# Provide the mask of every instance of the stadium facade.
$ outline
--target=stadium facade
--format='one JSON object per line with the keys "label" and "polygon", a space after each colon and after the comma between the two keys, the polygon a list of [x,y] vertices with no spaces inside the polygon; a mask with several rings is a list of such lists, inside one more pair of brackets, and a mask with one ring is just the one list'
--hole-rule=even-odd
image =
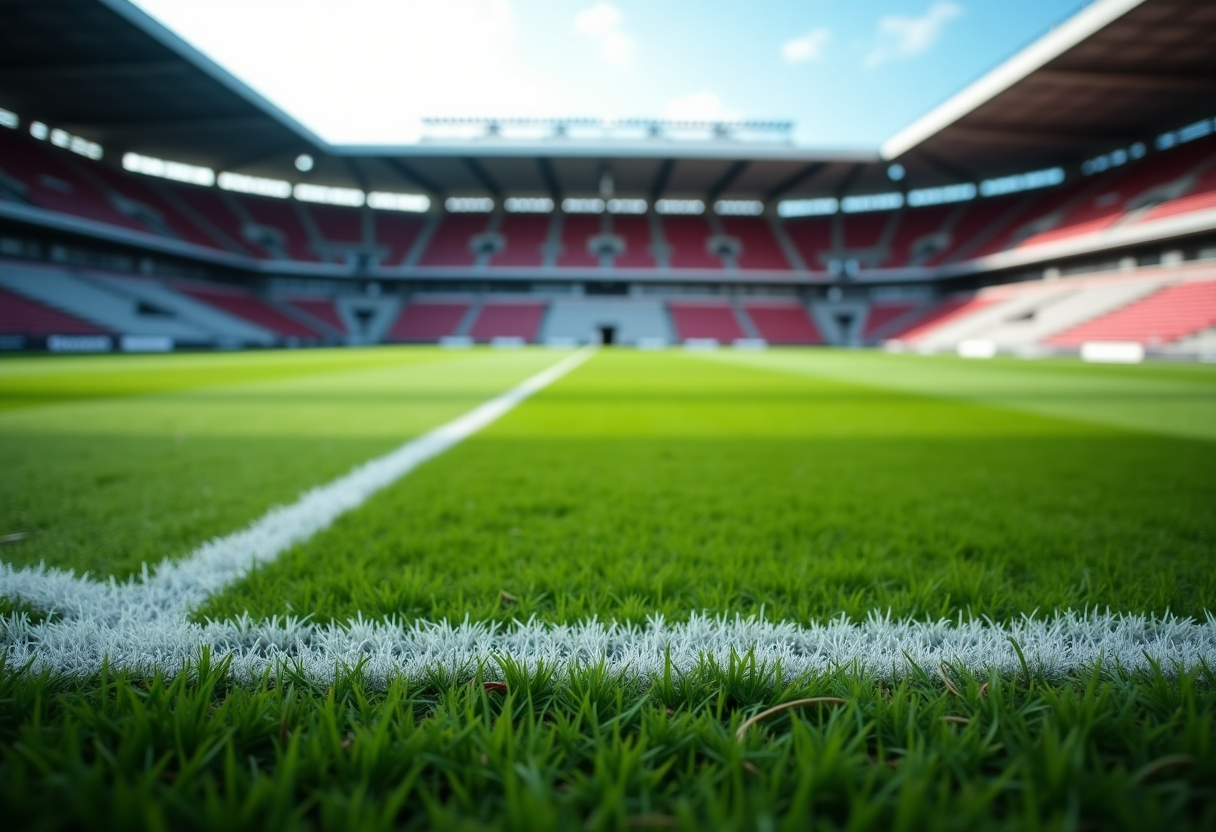
{"label": "stadium facade", "polygon": [[124,0],[1,0],[0,80],[0,345],[8,349],[90,350],[326,343],[430,342],[687,344],[904,344],[924,350],[1074,351],[1094,342],[1133,342],[1158,352],[1198,356],[1216,351],[1216,7],[1205,0],[1098,0],[871,152],[810,150],[788,142],[788,125],[475,119],[427,121],[418,143],[397,147],[332,147]]}

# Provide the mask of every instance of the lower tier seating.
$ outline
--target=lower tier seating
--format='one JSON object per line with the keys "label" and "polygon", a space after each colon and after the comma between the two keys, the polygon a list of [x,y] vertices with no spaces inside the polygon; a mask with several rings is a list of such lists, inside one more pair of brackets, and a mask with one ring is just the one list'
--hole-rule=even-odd
{"label": "lower tier seating", "polygon": [[824,343],[822,335],[802,305],[774,305],[750,303],[744,305],[745,313],[751,321],[761,338],[771,344],[784,345],[811,345]]}
{"label": "lower tier seating", "polygon": [[1076,346],[1089,341],[1136,341],[1151,346],[1167,344],[1216,325],[1216,279],[1172,284],[1109,314],[1103,315],[1048,339],[1047,343],[1056,346]]}
{"label": "lower tier seating", "polygon": [[104,334],[106,330],[53,308],[38,303],[14,293],[0,289],[0,335],[20,335],[37,337],[53,335],[77,335]]}
{"label": "lower tier seating", "polygon": [[668,306],[677,335],[680,340],[697,339],[711,339],[723,343],[729,343],[747,336],[730,305],[687,302],[670,302]]}
{"label": "lower tier seating", "polygon": [[470,301],[450,301],[410,300],[386,334],[386,340],[393,342],[436,342],[443,338],[455,335],[456,331],[471,305]]}
{"label": "lower tier seating", "polygon": [[531,342],[537,340],[546,306],[544,303],[524,302],[501,302],[487,301],[482,306],[469,331],[469,335],[474,341],[487,342],[497,338],[518,338]]}
{"label": "lower tier seating", "polygon": [[177,288],[181,293],[259,326],[281,337],[308,340],[317,340],[323,335],[249,292],[235,287],[205,286],[198,284],[183,284]]}

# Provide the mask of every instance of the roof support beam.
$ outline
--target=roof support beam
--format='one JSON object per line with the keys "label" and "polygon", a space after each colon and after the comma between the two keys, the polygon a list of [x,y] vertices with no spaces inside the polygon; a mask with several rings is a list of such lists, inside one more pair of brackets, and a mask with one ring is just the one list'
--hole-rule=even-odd
{"label": "roof support beam", "polygon": [[837,187],[835,194],[836,198],[844,198],[863,171],[865,166],[860,164],[854,164],[846,175],[841,181]]}
{"label": "roof support beam", "polygon": [[717,181],[712,184],[707,194],[707,202],[713,202],[734,183],[747,167],[751,163],[747,160],[739,160],[730,166]]}
{"label": "roof support beam", "polygon": [[559,204],[562,200],[562,193],[550,160],[546,157],[541,157],[537,159],[537,163],[542,180],[551,198],[555,204]]}
{"label": "roof support beam", "polygon": [[502,196],[502,191],[498,184],[481,164],[471,157],[465,157],[462,161],[482,187],[492,196],[497,200],[501,200]]}
{"label": "roof support beam", "polygon": [[81,64],[60,64],[41,66],[6,68],[0,72],[0,83],[6,84],[79,82],[84,81],[114,81],[155,77],[159,78],[188,75],[195,69],[183,61],[143,61],[139,62]]}
{"label": "roof support beam", "polygon": [[444,195],[444,190],[431,180],[418,172],[410,165],[398,158],[388,156],[384,161],[399,175],[415,187],[419,188],[434,200],[440,200]]}
{"label": "roof support beam", "polygon": [[977,182],[982,178],[936,156],[921,149],[917,149],[913,152],[916,159],[920,159],[930,166],[950,176],[961,183]]}
{"label": "roof support beam", "polygon": [[226,158],[221,158],[216,166],[217,170],[235,170],[269,161],[300,147],[303,143],[294,138],[286,141],[278,141],[268,144],[264,143],[252,150],[246,147],[243,153],[230,155]]}
{"label": "roof support beam", "polygon": [[1026,129],[1015,127],[990,127],[954,125],[942,132],[943,137],[952,140],[995,144],[1008,146],[1017,145],[1028,145],[1058,148],[1063,143],[1073,143],[1081,145],[1101,145],[1130,143],[1141,140],[1142,137],[1119,136],[1107,134],[1072,133],[1042,129]]}
{"label": "roof support beam", "polygon": [[666,187],[675,163],[675,159],[665,159],[661,163],[650,188],[649,199],[651,205],[660,198]]}
{"label": "roof support beam", "polygon": [[814,162],[806,165],[768,190],[764,195],[765,201],[776,199],[796,187],[811,179],[826,167],[826,163],[820,162]]}

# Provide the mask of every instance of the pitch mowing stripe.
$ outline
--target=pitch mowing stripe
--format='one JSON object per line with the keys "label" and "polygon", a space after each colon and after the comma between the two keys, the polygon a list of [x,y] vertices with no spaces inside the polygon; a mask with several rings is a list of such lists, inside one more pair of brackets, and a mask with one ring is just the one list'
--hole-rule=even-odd
{"label": "pitch mowing stripe", "polygon": [[382,686],[391,678],[458,683],[471,679],[480,666],[486,679],[502,678],[501,660],[507,659],[532,670],[542,665],[560,678],[572,669],[600,662],[612,672],[643,681],[660,677],[667,669],[684,674],[711,660],[723,669],[749,653],[761,667],[780,666],[785,677],[843,668],[884,678],[906,677],[921,671],[934,673],[942,661],[980,673],[1019,674],[1024,660],[1031,671],[1052,678],[1096,665],[1136,672],[1156,664],[1168,675],[1203,666],[1216,667],[1216,620],[1209,615],[1204,624],[1168,616],[1160,619],[1106,612],[1023,619],[1003,624],[983,620],[930,622],[873,617],[859,624],[842,619],[806,626],[744,618],[693,616],[688,622],[669,624],[659,618],[637,627],[594,620],[571,625],[520,623],[504,628],[484,623],[358,621],[320,626],[297,618],[191,623],[183,616],[112,623],[87,617],[58,623],[31,623],[23,613],[0,617],[0,638],[11,666],[85,677],[98,671],[104,660],[114,669],[176,672],[208,648],[213,658],[229,657],[233,678],[250,681],[288,668],[321,684],[332,680],[336,669],[359,667],[369,685]]}
{"label": "pitch mowing stripe", "polygon": [[379,458],[364,463],[341,478],[304,493],[294,504],[274,508],[242,531],[207,542],[186,558],[176,561],[165,560],[150,574],[146,564],[142,575],[121,584],[112,578],[105,584],[65,571],[40,566],[20,569],[0,563],[0,596],[24,600],[39,609],[55,613],[62,620],[91,621],[99,626],[148,625],[159,620],[183,621],[189,610],[238,579],[256,565],[271,562],[290,547],[305,541],[331,525],[340,515],[363,504],[372,495],[506,414],[525,399],[577,368],[595,352],[587,346],[486,403]]}

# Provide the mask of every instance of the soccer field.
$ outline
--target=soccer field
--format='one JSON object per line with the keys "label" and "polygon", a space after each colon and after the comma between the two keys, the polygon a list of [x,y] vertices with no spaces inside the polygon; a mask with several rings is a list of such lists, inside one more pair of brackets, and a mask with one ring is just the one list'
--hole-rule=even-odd
{"label": "soccer field", "polygon": [[[670,352],[386,349],[130,357],[12,358],[0,362],[0,579],[3,642],[0,795],[21,828],[707,828],[771,829],[1210,828],[1216,825],[1216,569],[1216,367],[1194,364],[1092,366],[1069,360],[994,361],[827,350]],[[817,698],[746,725],[773,705]]]}

